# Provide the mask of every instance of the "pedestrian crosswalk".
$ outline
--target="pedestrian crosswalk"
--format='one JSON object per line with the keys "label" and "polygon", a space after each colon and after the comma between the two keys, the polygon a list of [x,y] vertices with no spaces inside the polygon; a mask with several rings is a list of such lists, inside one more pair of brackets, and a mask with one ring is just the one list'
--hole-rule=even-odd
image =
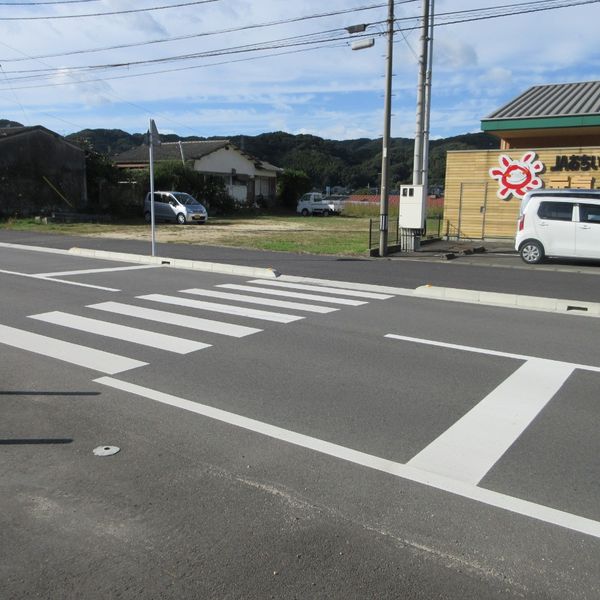
{"label": "pedestrian crosswalk", "polygon": [[[32,320],[57,329],[56,337],[0,324],[0,343],[107,374],[114,374],[147,365],[145,361],[98,349],[94,346],[106,344],[101,339],[112,339],[127,345],[148,347],[160,351],[185,355],[207,349],[214,345],[212,337],[207,341],[200,339],[203,333],[220,335],[239,339],[262,332],[269,323],[285,325],[299,321],[311,316],[326,315],[343,309],[362,306],[373,300],[385,300],[393,296],[352,289],[257,279],[242,284],[227,283],[208,288],[185,288],[173,294],[151,293],[137,296],[128,302],[107,301],[83,306],[73,312],[56,310],[27,316]],[[74,329],[78,332],[77,341],[89,340],[89,346],[65,340]],[[153,322],[170,333],[154,331]],[[211,318],[214,313],[221,315],[218,319]],[[240,324],[240,320],[248,319],[248,324]],[[231,316],[236,322],[227,322]]]}

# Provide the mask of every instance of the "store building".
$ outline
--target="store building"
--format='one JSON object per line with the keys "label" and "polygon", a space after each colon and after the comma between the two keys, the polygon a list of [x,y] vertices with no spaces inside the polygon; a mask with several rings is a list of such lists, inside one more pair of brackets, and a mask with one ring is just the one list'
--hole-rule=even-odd
{"label": "store building", "polygon": [[587,189],[600,188],[600,81],[577,83],[541,85],[531,88],[481,121],[482,130],[500,139],[500,150],[448,151],[447,158],[444,212],[447,233],[450,237],[475,239],[514,238],[521,197],[528,191],[540,188],[574,188]]}

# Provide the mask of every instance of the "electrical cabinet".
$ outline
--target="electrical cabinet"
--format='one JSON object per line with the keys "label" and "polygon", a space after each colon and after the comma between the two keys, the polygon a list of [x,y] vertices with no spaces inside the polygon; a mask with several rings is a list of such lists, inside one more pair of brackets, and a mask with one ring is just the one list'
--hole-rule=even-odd
{"label": "electrical cabinet", "polygon": [[404,185],[400,187],[399,212],[399,227],[409,229],[421,229],[425,227],[425,197],[423,185]]}

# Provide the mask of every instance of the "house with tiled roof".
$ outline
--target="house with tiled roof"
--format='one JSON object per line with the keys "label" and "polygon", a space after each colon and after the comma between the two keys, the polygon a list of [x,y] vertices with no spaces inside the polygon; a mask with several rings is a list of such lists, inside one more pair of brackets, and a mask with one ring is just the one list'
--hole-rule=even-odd
{"label": "house with tiled roof", "polygon": [[[205,140],[207,141],[167,142],[153,147],[154,162],[169,161],[180,161],[197,171],[208,176],[217,176],[223,178],[227,190],[230,196],[239,202],[252,202],[259,198],[264,199],[267,203],[275,200],[277,175],[284,170],[248,154],[228,140]],[[129,150],[114,157],[113,161],[120,169],[137,169],[149,167],[149,147],[144,145]]]}
{"label": "house with tiled roof", "polygon": [[497,109],[481,120],[481,130],[500,139],[500,150],[449,151],[447,155],[444,218],[449,236],[461,238],[481,239],[514,237],[521,199],[527,191],[542,188],[600,189],[600,81],[574,83],[535,85]]}

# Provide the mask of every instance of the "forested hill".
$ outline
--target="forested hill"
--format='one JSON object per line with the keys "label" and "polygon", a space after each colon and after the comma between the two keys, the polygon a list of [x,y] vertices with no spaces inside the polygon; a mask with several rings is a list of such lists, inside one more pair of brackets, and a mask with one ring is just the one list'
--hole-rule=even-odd
{"label": "forested hill", "polygon": [[[325,139],[310,135],[294,135],[283,132],[274,132],[253,136],[226,136],[236,145],[253,156],[282,168],[300,170],[308,174],[314,186],[319,187],[341,185],[355,189],[370,186],[377,186],[381,169],[381,140],[361,139],[338,141]],[[446,150],[490,149],[499,147],[499,140],[484,133],[477,133],[430,141],[430,181],[432,185],[444,185]],[[144,134],[130,134],[121,130],[87,129],[67,136],[72,141],[86,141],[95,151],[112,156],[143,143]],[[391,142],[390,153],[392,183],[406,183],[412,181],[413,139],[393,138]],[[193,141],[217,138],[181,137],[174,135],[161,135],[162,141]]]}

